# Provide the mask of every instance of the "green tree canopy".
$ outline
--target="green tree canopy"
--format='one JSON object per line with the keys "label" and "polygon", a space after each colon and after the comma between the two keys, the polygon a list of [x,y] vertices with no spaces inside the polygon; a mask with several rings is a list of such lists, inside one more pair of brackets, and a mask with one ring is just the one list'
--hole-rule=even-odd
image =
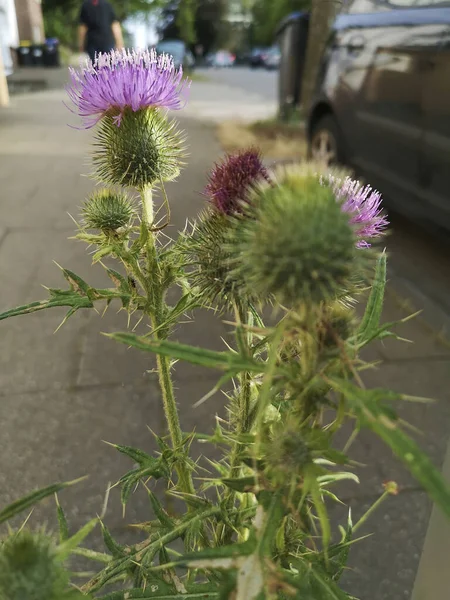
{"label": "green tree canopy", "polygon": [[253,20],[252,35],[252,41],[255,46],[266,46],[271,45],[274,41],[276,30],[281,21],[292,12],[303,10],[309,10],[311,6],[311,0],[255,0],[251,11]]}

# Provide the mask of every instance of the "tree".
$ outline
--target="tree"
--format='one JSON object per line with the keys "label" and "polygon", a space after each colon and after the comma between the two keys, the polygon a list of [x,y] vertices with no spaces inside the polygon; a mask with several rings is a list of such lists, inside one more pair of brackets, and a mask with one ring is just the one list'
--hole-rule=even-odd
{"label": "tree", "polygon": [[312,0],[311,14],[310,17],[306,59],[302,83],[302,93],[301,104],[304,112],[306,115],[309,111],[313,97],[320,64],[327,40],[332,22],[341,3],[334,0]]}
{"label": "tree", "polygon": [[179,36],[187,45],[191,45],[195,43],[197,39],[195,23],[196,21],[196,16],[197,0],[181,0],[177,12],[176,24],[179,31]]}
{"label": "tree", "polygon": [[276,31],[282,20],[292,12],[303,10],[309,10],[311,5],[311,0],[255,0],[251,11],[253,24],[252,27],[252,44],[258,46],[268,46],[274,44]]}

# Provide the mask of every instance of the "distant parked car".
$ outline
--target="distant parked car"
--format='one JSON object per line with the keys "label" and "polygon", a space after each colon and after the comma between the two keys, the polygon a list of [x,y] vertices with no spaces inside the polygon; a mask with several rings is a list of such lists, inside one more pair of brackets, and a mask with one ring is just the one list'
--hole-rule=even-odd
{"label": "distant parked car", "polygon": [[186,70],[192,70],[195,65],[195,59],[192,53],[183,41],[174,39],[176,40],[163,40],[156,45],[156,49],[158,53],[165,53],[170,55],[173,57],[175,66],[177,68],[181,66]]}
{"label": "distant parked car", "polygon": [[266,48],[255,48],[251,51],[250,60],[250,64],[251,68],[254,68],[263,67],[264,65],[263,55],[267,53],[268,49]]}
{"label": "distant parked car", "polygon": [[281,61],[281,52],[279,46],[272,46],[267,52],[262,55],[263,62],[266,69],[271,70],[278,69],[280,65]]}
{"label": "distant parked car", "polygon": [[431,221],[450,231],[450,18],[450,7],[445,0],[429,0],[419,3],[415,0],[350,0],[335,21],[323,58],[316,89],[317,93],[308,117],[308,131],[310,154],[314,159],[330,163],[343,163],[351,166],[383,194],[390,204],[408,216]]}
{"label": "distant parked car", "polygon": [[207,64],[215,68],[220,68],[233,67],[235,60],[235,56],[229,52],[225,50],[221,50],[212,54],[207,60]]}

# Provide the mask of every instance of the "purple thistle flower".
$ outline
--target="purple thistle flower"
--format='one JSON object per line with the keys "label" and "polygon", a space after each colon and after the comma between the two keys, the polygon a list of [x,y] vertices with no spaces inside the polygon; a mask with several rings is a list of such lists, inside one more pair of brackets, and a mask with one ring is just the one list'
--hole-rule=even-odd
{"label": "purple thistle flower", "polygon": [[258,150],[254,149],[249,149],[233,155],[227,155],[221,163],[216,163],[210,175],[209,180],[204,193],[219,212],[230,215],[241,210],[240,203],[248,201],[249,194],[259,182],[265,181],[270,182],[270,178],[267,169],[263,164]]}
{"label": "purple thistle flower", "polygon": [[350,215],[350,224],[355,225],[356,229],[356,235],[360,238],[357,244],[358,248],[368,248],[371,244],[365,239],[382,236],[389,223],[387,219],[383,216],[381,207],[382,199],[381,195],[377,190],[373,190],[369,185],[364,186],[359,182],[348,177],[343,180],[329,175],[328,180],[338,200],[341,204],[342,210]]}
{"label": "purple thistle flower", "polygon": [[113,51],[105,54],[99,53],[94,62],[87,60],[84,68],[77,70],[70,67],[71,82],[67,88],[68,94],[76,108],[73,112],[82,117],[86,128],[93,127],[109,110],[113,113],[116,124],[120,126],[124,111],[128,108],[135,112],[152,107],[159,107],[176,110],[181,109],[185,103],[184,95],[189,84],[184,81],[182,68],[175,69],[172,57],[166,54],[159,54],[153,49],[149,51]]}

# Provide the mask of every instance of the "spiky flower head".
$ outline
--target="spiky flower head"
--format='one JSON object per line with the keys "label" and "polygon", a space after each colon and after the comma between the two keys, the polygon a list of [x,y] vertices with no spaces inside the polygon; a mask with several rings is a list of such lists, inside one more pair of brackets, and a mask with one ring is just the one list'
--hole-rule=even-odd
{"label": "spiky flower head", "polygon": [[0,542],[0,600],[67,600],[72,597],[69,585],[69,574],[62,563],[58,558],[56,546],[52,538],[42,532],[32,532],[25,529],[16,533],[10,534],[7,538]]}
{"label": "spiky flower head", "polygon": [[108,115],[102,119],[96,137],[93,159],[96,177],[107,184],[135,187],[140,190],[153,186],[161,181],[171,181],[178,176],[185,153],[185,137],[177,128],[176,121],[169,121],[165,115],[156,109],[134,112],[128,108],[123,113],[120,129],[116,126],[114,117]]}
{"label": "spiky flower head", "polygon": [[94,192],[90,195],[83,206],[82,211],[85,223],[88,228],[97,229],[104,231],[114,231],[127,226],[130,222],[134,214],[134,209],[132,204],[126,194],[107,189],[103,189]]}
{"label": "spiky flower head", "polygon": [[382,235],[389,223],[382,211],[382,199],[381,194],[369,185],[365,186],[358,181],[347,177],[343,179],[330,175],[327,182],[333,189],[337,199],[341,206],[342,210],[350,215],[350,223],[355,226],[356,234],[358,238],[357,247],[364,248],[370,247],[369,239],[378,237]]}
{"label": "spiky flower head", "polygon": [[271,181],[268,172],[261,159],[260,153],[254,147],[232,155],[228,155],[220,163],[216,163],[209,177],[209,181],[205,189],[205,194],[216,209],[221,213],[230,215],[241,210],[241,204],[247,202],[252,191],[259,183]]}
{"label": "spiky flower head", "polygon": [[217,211],[205,210],[195,223],[190,234],[185,236],[181,246],[186,259],[187,267],[192,267],[189,276],[192,283],[197,289],[204,301],[215,305],[222,309],[228,308],[248,296],[245,284],[240,278],[238,274],[232,274],[230,268],[230,255],[227,246],[230,224],[229,217]]}
{"label": "spiky flower head", "polygon": [[283,304],[290,306],[298,306],[302,303],[312,304],[336,298],[350,282],[356,263],[356,238],[347,214],[342,211],[331,188],[321,184],[319,176],[307,174],[301,177],[284,176],[281,170],[276,178],[278,184],[260,189],[245,217],[235,219],[236,225],[229,248],[236,275],[246,282],[249,288],[263,298],[273,295]]}
{"label": "spiky flower head", "polygon": [[88,60],[82,69],[70,69],[71,82],[67,89],[70,98],[75,106],[75,112],[81,117],[86,128],[92,127],[103,117],[108,114],[113,118],[115,124],[119,127],[126,109],[135,112],[155,107],[176,110],[181,109],[185,103],[185,95],[190,83],[183,79],[182,67],[175,69],[173,58],[165,54],[158,55],[153,48],[149,51],[124,50],[120,51],[115,50],[104,54],[100,53],[94,61]]}

